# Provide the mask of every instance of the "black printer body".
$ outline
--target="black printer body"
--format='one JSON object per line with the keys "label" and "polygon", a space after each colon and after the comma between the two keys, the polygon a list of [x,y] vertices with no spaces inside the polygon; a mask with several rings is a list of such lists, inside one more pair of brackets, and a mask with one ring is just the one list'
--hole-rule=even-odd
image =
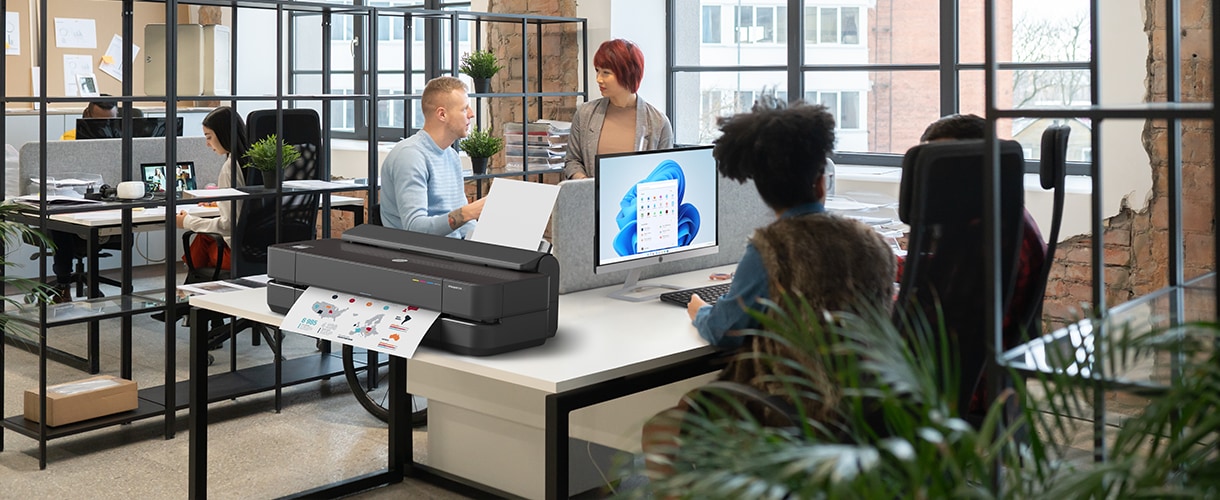
{"label": "black printer body", "polygon": [[267,303],[271,310],[286,314],[306,287],[313,286],[438,311],[443,314],[424,336],[423,344],[466,355],[490,355],[540,345],[557,332],[559,269],[557,258],[549,254],[365,224],[346,231],[341,238],[279,244],[269,247]]}

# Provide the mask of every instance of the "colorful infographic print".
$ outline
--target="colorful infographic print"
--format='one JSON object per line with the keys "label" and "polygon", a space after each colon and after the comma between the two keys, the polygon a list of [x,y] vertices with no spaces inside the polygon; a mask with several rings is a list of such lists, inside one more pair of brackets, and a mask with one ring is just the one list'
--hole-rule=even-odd
{"label": "colorful infographic print", "polygon": [[415,306],[396,304],[311,286],[297,300],[281,324],[282,330],[407,358],[412,356],[426,333],[439,316],[439,312],[420,309]]}

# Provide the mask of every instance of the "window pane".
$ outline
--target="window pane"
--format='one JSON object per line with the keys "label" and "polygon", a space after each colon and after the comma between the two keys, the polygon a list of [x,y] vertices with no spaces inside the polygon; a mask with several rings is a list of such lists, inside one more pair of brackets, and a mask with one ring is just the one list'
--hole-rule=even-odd
{"label": "window pane", "polygon": [[855,7],[845,7],[841,9],[842,15],[842,36],[841,43],[846,44],[859,44],[858,28],[859,22],[859,8]]}
{"label": "window pane", "polygon": [[818,18],[817,14],[818,10],[816,7],[805,7],[804,12],[804,39],[806,44],[814,44],[818,43]]}
{"label": "window pane", "polygon": [[786,39],[776,36],[777,9],[771,6],[727,5],[721,0],[675,0],[672,15],[675,20],[700,19],[699,23],[675,21],[671,37],[674,48],[674,64],[678,66],[697,65],[753,66],[782,66],[787,64]]}
{"label": "window pane", "polygon": [[769,7],[758,7],[756,11],[755,23],[761,32],[757,42],[762,43],[775,43],[774,20],[774,9]]}
{"label": "window pane", "polygon": [[736,43],[752,43],[761,37],[761,33],[756,33],[754,29],[753,7],[740,7],[735,7],[736,12],[735,39]]}
{"label": "window pane", "polygon": [[820,38],[819,43],[838,43],[838,8],[821,8]]}
{"label": "window pane", "polygon": [[702,43],[720,43],[721,39],[721,6],[716,5],[714,6],[703,6],[702,11]]}
{"label": "window pane", "polygon": [[840,94],[840,110],[837,119],[838,127],[842,129],[860,129],[860,118],[859,114],[860,102],[860,92],[852,91],[845,91]]}
{"label": "window pane", "polygon": [[321,16],[311,15],[295,15],[293,19],[293,29],[295,37],[295,42],[292,46],[292,55],[294,67],[299,70],[310,71],[321,71],[321,39],[322,35],[321,24]]}
{"label": "window pane", "polygon": [[674,104],[675,113],[670,118],[675,130],[675,142],[681,144],[709,144],[719,133],[717,121],[719,117],[729,116],[741,110],[748,110],[758,96],[771,92],[787,92],[786,87],[777,87],[775,82],[786,82],[784,72],[681,72],[673,75],[678,89],[698,89],[698,92],[687,91],[676,94]]}
{"label": "window pane", "polygon": [[787,7],[778,7],[776,14],[776,41],[782,43],[786,43],[787,39]]}
{"label": "window pane", "polygon": [[941,116],[938,99],[939,79],[936,70],[923,71],[805,72],[806,101],[814,103],[826,103],[836,115],[836,150],[842,152],[860,152],[903,153],[917,143],[927,125]]}
{"label": "window pane", "polygon": [[[1090,23],[1088,17],[1089,0],[1056,0],[1051,8],[1047,8],[1047,0],[1011,0],[1011,10],[1001,10],[998,17],[997,57],[999,62],[1028,62],[1032,61],[1081,62],[1088,60]],[[981,2],[963,2],[959,10],[960,62],[978,64],[984,62],[984,10]]]}
{"label": "window pane", "polygon": [[383,41],[390,40],[392,32],[390,25],[392,20],[388,17],[383,15],[378,17],[377,27],[378,31],[377,36],[379,41]]}

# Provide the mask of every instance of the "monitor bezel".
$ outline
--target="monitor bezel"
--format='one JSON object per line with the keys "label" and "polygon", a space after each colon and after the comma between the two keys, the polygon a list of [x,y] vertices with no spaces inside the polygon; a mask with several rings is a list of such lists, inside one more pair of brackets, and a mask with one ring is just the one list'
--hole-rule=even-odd
{"label": "monitor bezel", "polygon": [[711,150],[713,145],[698,145],[654,150],[636,151],[597,155],[594,162],[594,174],[593,269],[594,275],[620,271],[628,271],[669,262],[710,255],[718,253],[720,237],[719,208],[720,203],[719,192],[719,174],[717,170],[713,184],[715,205],[714,243],[709,246],[683,250],[679,247],[668,253],[630,259],[606,264],[602,264],[600,239],[601,229],[601,191],[600,180],[603,159],[612,159],[630,156],[644,156],[698,150]]}

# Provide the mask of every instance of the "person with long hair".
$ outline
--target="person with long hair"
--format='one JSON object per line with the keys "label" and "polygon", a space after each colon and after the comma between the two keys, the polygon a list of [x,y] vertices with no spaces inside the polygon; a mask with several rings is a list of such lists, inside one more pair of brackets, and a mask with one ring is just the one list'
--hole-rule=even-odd
{"label": "person with long hair", "polygon": [[620,38],[603,42],[593,57],[597,85],[604,97],[583,104],[577,108],[572,120],[564,172],[564,179],[577,179],[594,176],[594,162],[595,155],[669,148],[673,146],[673,135],[671,123],[664,114],[643,100],[637,93],[644,72],[644,57],[640,48],[632,42]]}
{"label": "person with long hair", "polygon": [[[241,157],[248,148],[245,122],[233,109],[226,105],[212,110],[202,121],[202,128],[208,147],[218,154],[226,157],[220,170],[217,187],[221,188],[240,187],[245,186],[245,174],[239,170],[234,177],[233,169],[241,166]],[[189,247],[191,262],[197,267],[214,267],[218,265],[223,269],[230,269],[230,248],[233,212],[240,206],[239,202],[220,202],[217,207],[220,213],[218,217],[208,218],[190,215],[185,211],[180,211],[176,218],[176,226],[199,233],[213,233],[223,235],[226,245],[221,261],[217,262],[217,242],[206,234],[198,234]],[[236,178],[236,186],[232,183]]]}

